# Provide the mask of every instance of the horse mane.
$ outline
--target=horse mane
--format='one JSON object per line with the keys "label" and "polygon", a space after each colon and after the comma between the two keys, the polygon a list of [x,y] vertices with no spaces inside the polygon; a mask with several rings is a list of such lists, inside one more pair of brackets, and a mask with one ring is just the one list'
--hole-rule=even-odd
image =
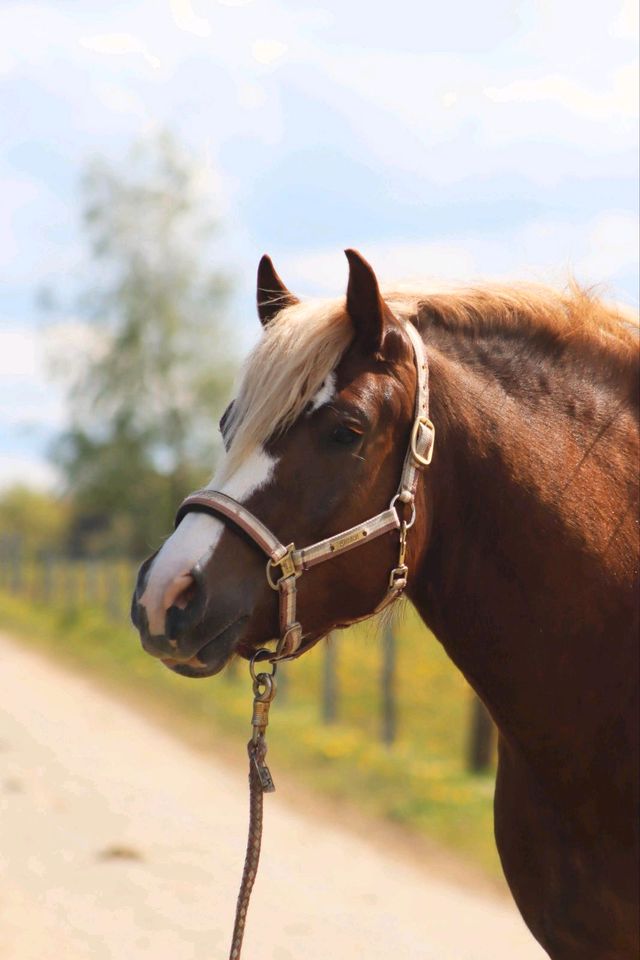
{"label": "horse mane", "polygon": [[[337,365],[353,338],[353,329],[345,307],[345,298],[301,301],[285,307],[267,324],[263,336],[244,364],[227,424],[230,448],[223,472],[229,476],[252,450],[272,438],[283,434],[302,414]],[[543,338],[555,350],[559,344],[579,343],[625,366],[636,357],[638,338],[638,319],[628,310],[608,305],[591,291],[572,283],[566,291],[557,291],[549,287],[513,284],[454,289],[443,292],[428,292],[423,289],[385,291],[382,296],[396,316],[421,328],[435,324],[453,331],[482,334],[502,332],[509,336],[526,332]]]}
{"label": "horse mane", "polygon": [[431,322],[450,330],[482,335],[493,332],[520,337],[525,333],[546,338],[551,345],[577,343],[588,347],[595,346],[608,353],[612,351],[622,358],[635,353],[638,345],[638,315],[629,308],[606,303],[593,289],[587,289],[572,281],[563,292],[544,285],[524,284],[506,284],[453,289],[443,292],[406,291],[385,294],[385,298],[397,315],[417,323],[418,327],[426,326]]}

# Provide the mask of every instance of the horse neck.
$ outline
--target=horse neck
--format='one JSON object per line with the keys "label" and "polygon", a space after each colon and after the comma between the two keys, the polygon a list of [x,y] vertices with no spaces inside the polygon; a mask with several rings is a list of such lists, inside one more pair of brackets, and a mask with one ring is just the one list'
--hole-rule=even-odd
{"label": "horse neck", "polygon": [[425,560],[415,579],[411,599],[452,658],[489,707],[504,737],[535,762],[572,765],[582,746],[593,744],[624,698],[635,674],[633,646],[626,640],[637,612],[632,589],[636,533],[629,505],[635,494],[633,460],[624,454],[633,431],[631,411],[610,384],[595,384],[573,369],[571,363],[556,365],[525,345],[490,344],[479,337],[464,343],[439,331],[427,344],[431,373],[432,416],[439,433],[423,506],[432,524]]}

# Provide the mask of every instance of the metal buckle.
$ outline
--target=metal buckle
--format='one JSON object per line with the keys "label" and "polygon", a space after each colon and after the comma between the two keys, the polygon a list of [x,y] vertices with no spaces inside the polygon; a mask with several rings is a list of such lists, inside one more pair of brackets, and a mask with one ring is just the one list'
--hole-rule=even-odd
{"label": "metal buckle", "polygon": [[[266,566],[266,574],[268,582],[272,589],[279,590],[279,581],[286,578],[299,575],[297,571],[293,555],[295,548],[293,542],[287,546],[285,555],[279,561],[268,560]],[[280,567],[281,574],[276,581],[271,572],[277,567]]]}
{"label": "metal buckle", "polygon": [[405,588],[407,584],[408,572],[408,567],[403,564],[393,569],[390,574],[389,583],[389,589],[401,590]]}
{"label": "metal buckle", "polygon": [[[432,460],[433,452],[435,441],[435,426],[429,417],[424,416],[415,419],[411,434],[410,446],[412,455],[417,462],[424,466],[428,466]],[[432,432],[432,441],[426,458],[418,452],[417,447],[418,435],[421,427],[429,428]]]}
{"label": "metal buckle", "polygon": [[300,623],[296,621],[290,624],[285,631],[278,642],[275,655],[279,659],[285,660],[293,656],[300,647],[302,640],[302,628]]}

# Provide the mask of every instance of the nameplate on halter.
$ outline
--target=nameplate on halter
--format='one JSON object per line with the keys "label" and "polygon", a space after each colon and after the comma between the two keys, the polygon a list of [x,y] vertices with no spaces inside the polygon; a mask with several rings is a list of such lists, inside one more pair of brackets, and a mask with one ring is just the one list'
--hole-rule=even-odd
{"label": "nameplate on halter", "polygon": [[330,545],[331,552],[341,550],[357,542],[362,539],[366,538],[367,534],[366,530],[362,529],[354,532],[334,541]]}

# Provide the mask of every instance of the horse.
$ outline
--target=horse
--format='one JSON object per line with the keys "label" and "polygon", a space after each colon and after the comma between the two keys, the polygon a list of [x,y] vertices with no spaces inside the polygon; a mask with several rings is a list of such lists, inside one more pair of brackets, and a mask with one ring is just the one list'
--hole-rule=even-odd
{"label": "horse", "polygon": [[[401,520],[377,537],[362,536],[304,574],[297,587],[297,642],[286,652],[299,657],[333,629],[366,617],[394,593],[404,593],[490,711],[500,734],[494,808],[495,839],[508,885],[528,928],[553,960],[630,960],[638,956],[638,390],[637,325],[593,293],[572,284],[564,291],[514,284],[444,290],[381,291],[374,270],[360,254],[350,249],[346,299],[301,301],[287,289],[266,255],[258,268],[258,313],[264,328],[221,423],[226,453],[208,487],[221,493],[210,495],[253,518],[254,529],[216,511],[188,510],[159,551],[142,563],[131,610],[145,650],[178,674],[194,678],[214,675],[236,654],[250,659],[283,629],[256,540],[256,517],[284,543],[336,543],[336,532],[366,529],[366,519],[394,508]],[[415,449],[416,395],[427,373],[431,409],[420,425],[437,429],[433,460]],[[415,493],[397,503],[398,480],[412,461]],[[416,360],[416,333],[427,358],[422,375]]]}

